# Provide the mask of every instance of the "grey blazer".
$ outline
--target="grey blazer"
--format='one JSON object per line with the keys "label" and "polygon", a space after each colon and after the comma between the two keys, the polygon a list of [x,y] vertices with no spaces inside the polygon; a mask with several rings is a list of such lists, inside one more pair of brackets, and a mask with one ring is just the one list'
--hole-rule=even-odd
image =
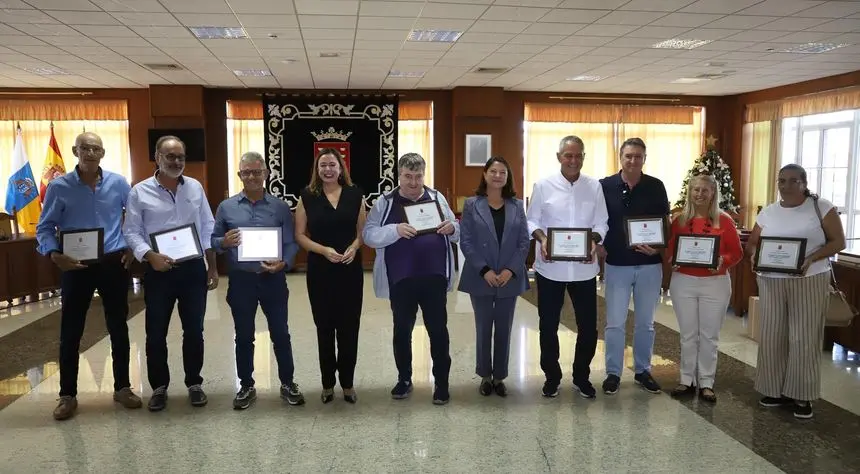
{"label": "grey blazer", "polygon": [[[465,202],[460,224],[460,246],[465,258],[465,262],[461,270],[458,290],[476,296],[517,297],[529,288],[527,269],[525,264],[529,249],[529,241],[527,221],[522,201],[515,198],[505,199],[505,222],[501,245],[499,243],[489,205],[485,196],[469,197]],[[498,273],[506,268],[511,270],[515,276],[502,288],[492,288],[479,273],[486,265]]]}

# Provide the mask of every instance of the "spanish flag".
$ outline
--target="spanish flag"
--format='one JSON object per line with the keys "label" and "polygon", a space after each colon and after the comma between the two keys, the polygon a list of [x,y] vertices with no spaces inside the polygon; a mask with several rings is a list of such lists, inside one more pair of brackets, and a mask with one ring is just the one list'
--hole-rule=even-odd
{"label": "spanish flag", "polygon": [[16,213],[19,226],[24,233],[35,233],[35,228],[39,220],[41,209],[41,204],[39,200],[39,194],[29,162],[24,149],[22,130],[18,126],[12,157],[12,173],[9,178],[5,205],[7,212]]}
{"label": "spanish flag", "polygon": [[56,178],[61,176],[66,173],[63,160],[54,134],[53,124],[51,124],[51,134],[47,153],[41,178],[40,189],[40,202],[43,204],[49,182]]}

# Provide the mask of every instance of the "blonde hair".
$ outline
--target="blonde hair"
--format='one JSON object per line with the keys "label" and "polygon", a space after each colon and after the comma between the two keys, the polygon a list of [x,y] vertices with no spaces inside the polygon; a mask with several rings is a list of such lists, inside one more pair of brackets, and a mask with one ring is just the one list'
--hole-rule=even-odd
{"label": "blonde hair", "polygon": [[683,226],[696,216],[695,207],[692,198],[692,190],[696,181],[700,181],[708,183],[712,187],[713,193],[712,200],[708,210],[708,217],[713,228],[720,228],[720,216],[724,213],[719,209],[720,197],[719,187],[716,180],[712,175],[706,174],[692,176],[688,184],[686,198],[684,207],[681,213],[678,217],[680,226]]}

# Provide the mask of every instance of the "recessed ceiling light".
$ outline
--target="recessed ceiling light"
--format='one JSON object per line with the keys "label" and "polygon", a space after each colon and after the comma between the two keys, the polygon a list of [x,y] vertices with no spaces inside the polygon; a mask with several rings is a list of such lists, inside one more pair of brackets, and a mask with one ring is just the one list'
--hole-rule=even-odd
{"label": "recessed ceiling light", "polygon": [[324,58],[332,58],[339,57],[339,53],[333,52],[321,52],[319,55],[319,57]]}
{"label": "recessed ceiling light", "polygon": [[690,78],[681,78],[671,81],[671,83],[680,84],[692,84],[704,81],[710,80],[711,79],[703,78],[694,77]]}
{"label": "recessed ceiling light", "polygon": [[247,34],[243,28],[239,27],[189,27],[189,30],[199,39],[240,39],[247,38]]}
{"label": "recessed ceiling light", "polygon": [[242,70],[233,70],[234,74],[239,77],[258,77],[271,76],[271,72],[269,70],[259,69],[244,69]]}
{"label": "recessed ceiling light", "polygon": [[71,74],[63,70],[54,68],[46,67],[29,67],[24,69],[28,72],[40,75],[68,75]]}
{"label": "recessed ceiling light", "polygon": [[443,42],[456,42],[461,37],[463,33],[462,31],[448,30],[411,30],[406,41]]}
{"label": "recessed ceiling light", "polygon": [[566,78],[567,81],[589,81],[594,82],[599,81],[603,78],[601,76],[591,75],[578,75],[580,76],[570,77]]}
{"label": "recessed ceiling light", "polygon": [[388,77],[397,78],[420,78],[424,76],[425,72],[415,71],[402,71],[390,70]]}
{"label": "recessed ceiling light", "polygon": [[822,43],[815,43],[811,42],[791,47],[780,51],[780,52],[791,53],[795,53],[812,54],[821,53],[844,47],[849,46],[848,44]]}
{"label": "recessed ceiling light", "polygon": [[711,42],[711,40],[685,39],[674,38],[651,45],[652,48],[664,49],[693,49],[702,46]]}
{"label": "recessed ceiling light", "polygon": [[280,61],[282,62],[280,63],[287,64],[292,64],[298,61],[295,59],[285,59]]}

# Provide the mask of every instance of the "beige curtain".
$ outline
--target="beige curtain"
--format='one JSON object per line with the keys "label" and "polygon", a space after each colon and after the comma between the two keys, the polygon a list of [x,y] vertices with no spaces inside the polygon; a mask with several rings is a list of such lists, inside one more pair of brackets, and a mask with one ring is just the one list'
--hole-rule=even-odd
{"label": "beige curtain", "polygon": [[[132,182],[128,128],[128,120],[68,120],[53,122],[54,132],[66,171],[72,171],[78,162],[72,151],[76,137],[85,130],[99,135],[102,139],[105,150],[105,155],[101,163],[102,168],[117,173],[125,177],[127,181]],[[37,183],[39,182],[47,155],[50,136],[51,120],[0,120],[0,156],[4,157],[0,162],[0,207],[4,206],[9,175],[13,172],[10,158],[13,149],[16,133],[16,127],[19,122],[23,132],[24,146],[30,165]]]}
{"label": "beige curtain", "polygon": [[617,171],[617,161],[615,157],[615,145],[613,139],[613,123],[564,123],[542,122],[525,122],[525,162],[524,193],[527,198],[531,195],[534,185],[538,181],[559,171],[558,153],[560,140],[567,135],[578,135],[584,142],[586,155],[582,170],[583,174],[597,178],[601,178]]}
{"label": "beige curtain", "polygon": [[743,183],[741,201],[744,225],[751,229],[755,223],[759,208],[774,202],[777,193],[775,184],[779,165],[779,145],[781,134],[781,120],[746,123],[743,128],[742,171],[745,178]]}
{"label": "beige curtain", "polygon": [[745,111],[745,122],[758,122],[778,120],[784,118],[835,112],[847,110],[860,109],[860,87],[850,87],[820,93],[788,98],[783,100],[750,104]]}
{"label": "beige curtain", "polygon": [[685,177],[695,160],[702,153],[704,110],[699,107],[647,106],[592,104],[530,104],[525,105],[525,196],[529,197],[535,182],[558,171],[558,162],[556,156],[560,139],[568,135],[578,135],[586,144],[586,157],[582,172],[587,175],[599,178],[616,173],[619,168],[617,149],[626,138],[639,137],[646,142],[649,157],[645,166],[645,171],[663,180],[671,203],[677,199]]}
{"label": "beige curtain", "polygon": [[100,121],[128,121],[126,100],[0,100],[0,119],[5,120],[36,121],[46,120],[63,121],[89,120]]}
{"label": "beige curtain", "polygon": [[[237,194],[243,187],[238,175],[239,161],[243,153],[250,151],[257,151],[265,157],[264,140],[264,128],[262,108],[260,101],[227,101],[228,159],[229,195]],[[399,153],[416,152],[422,155],[427,163],[427,170],[425,181],[428,186],[433,186],[433,136],[432,101],[406,101],[399,104],[398,141]]]}
{"label": "beige curtain", "polygon": [[632,137],[639,137],[644,141],[647,147],[647,157],[643,171],[662,180],[671,205],[679,199],[684,180],[695,161],[703,153],[703,113],[700,108],[692,113],[692,124],[660,124],[638,123],[621,123],[618,127],[618,138],[620,142]]}

